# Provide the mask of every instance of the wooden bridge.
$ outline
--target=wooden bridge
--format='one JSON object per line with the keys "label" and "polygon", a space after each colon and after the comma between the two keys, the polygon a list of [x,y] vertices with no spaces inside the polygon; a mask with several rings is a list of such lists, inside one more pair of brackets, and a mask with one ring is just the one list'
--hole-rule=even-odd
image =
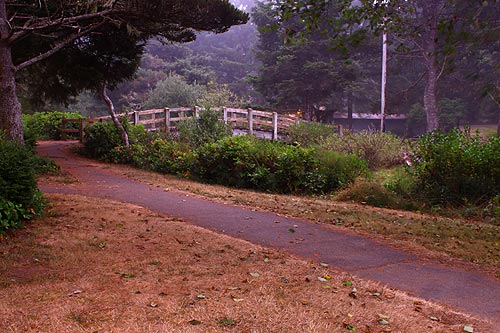
{"label": "wooden bridge", "polygon": [[[246,131],[249,135],[255,135],[257,131],[269,133],[273,140],[278,140],[278,133],[283,133],[286,129],[300,121],[300,118],[287,115],[282,115],[275,112],[269,112],[250,109],[227,108],[215,108],[215,110],[223,113],[223,121],[234,129]],[[198,117],[199,113],[202,109],[199,107],[178,107],[174,108],[153,109],[142,111],[135,111],[128,113],[119,114],[118,117],[127,117],[130,123],[136,125],[142,124],[149,131],[175,131],[178,122],[192,117]],[[78,135],[80,141],[83,141],[84,129],[96,122],[103,122],[112,120],[110,116],[95,118],[69,119],[62,119],[62,138],[65,140],[68,134]],[[69,127],[67,124],[77,124]]]}

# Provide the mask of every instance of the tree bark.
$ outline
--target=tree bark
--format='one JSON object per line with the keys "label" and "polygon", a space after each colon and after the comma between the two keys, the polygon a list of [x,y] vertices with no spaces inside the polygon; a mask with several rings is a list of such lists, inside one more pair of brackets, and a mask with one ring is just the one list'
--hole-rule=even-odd
{"label": "tree bark", "polygon": [[10,30],[7,19],[5,0],[0,0],[0,132],[5,132],[7,139],[13,140],[24,144],[24,137],[21,113],[21,106],[17,97],[16,90],[16,82],[15,80],[16,70],[12,60],[11,47],[8,42]]}
{"label": "tree bark", "polygon": [[130,146],[128,134],[120,121],[117,116],[115,110],[114,105],[112,101],[107,94],[107,84],[108,83],[104,82],[102,87],[101,94],[104,100],[108,107],[108,111],[110,115],[113,122],[120,132],[124,144],[128,149]]}
{"label": "tree bark", "polygon": [[497,132],[497,136],[500,137],[500,109],[498,112],[498,119]]}
{"label": "tree bark", "polygon": [[437,105],[436,87],[437,83],[437,70],[433,55],[427,62],[427,76],[424,95],[424,110],[426,115],[427,123],[427,131],[430,132],[439,128],[439,123]]}
{"label": "tree bark", "polygon": [[433,3],[427,7],[424,7],[424,15],[426,10],[429,12],[423,17],[429,17],[428,28],[429,29],[426,35],[425,46],[423,57],[427,71],[426,81],[424,95],[424,109],[427,121],[427,131],[430,132],[438,129],[439,127],[438,111],[437,106],[437,93],[436,95],[438,77],[436,60],[437,38],[437,19],[435,11],[437,10],[439,4]]}
{"label": "tree bark", "polygon": [[348,128],[352,133],[353,125],[353,98],[352,89],[353,88],[349,87],[347,89],[347,115]]}

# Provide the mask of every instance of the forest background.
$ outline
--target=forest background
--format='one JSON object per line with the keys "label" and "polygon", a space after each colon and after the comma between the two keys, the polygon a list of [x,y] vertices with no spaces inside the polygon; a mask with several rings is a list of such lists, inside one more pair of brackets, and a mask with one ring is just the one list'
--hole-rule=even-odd
{"label": "forest background", "polygon": [[[244,25],[234,26],[225,34],[200,33],[194,42],[166,45],[154,39],[147,42],[140,66],[134,79],[117,85],[110,95],[118,111],[194,105],[251,107],[285,113],[301,112],[306,119],[331,122],[335,114],[380,113],[380,84],[382,53],[381,36],[368,34],[353,42],[357,47],[339,47],[332,42],[334,32],[324,31],[306,35],[299,40],[290,43],[289,30],[295,28],[293,20],[283,24],[267,4],[251,0],[232,0],[233,4],[251,14],[251,21]],[[474,34],[461,34],[459,39],[444,42],[438,52],[436,97],[440,129],[447,130],[457,125],[498,123],[500,114],[498,102],[499,39],[494,39],[491,34],[484,34],[480,40]],[[387,81],[387,114],[405,114],[406,120],[396,132],[402,135],[416,135],[426,130],[426,119],[424,108],[427,69],[418,50],[418,40],[403,41],[395,34],[389,33],[389,51]],[[79,112],[90,117],[107,115],[107,107],[100,96],[92,92],[76,90],[55,77],[52,81],[41,75],[36,78],[31,70],[29,79],[21,80],[19,93],[24,113],[58,110]]]}

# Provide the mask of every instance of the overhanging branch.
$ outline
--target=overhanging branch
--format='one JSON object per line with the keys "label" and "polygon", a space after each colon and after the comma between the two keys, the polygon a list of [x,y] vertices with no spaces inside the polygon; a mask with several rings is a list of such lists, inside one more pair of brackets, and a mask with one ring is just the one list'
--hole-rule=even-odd
{"label": "overhanging branch", "polygon": [[57,52],[75,40],[81,37],[86,35],[100,27],[105,24],[106,21],[102,21],[84,30],[71,35],[68,37],[57,43],[57,45],[48,51],[30,59],[16,66],[14,70],[18,71],[27,67],[35,63],[43,60],[49,57]]}

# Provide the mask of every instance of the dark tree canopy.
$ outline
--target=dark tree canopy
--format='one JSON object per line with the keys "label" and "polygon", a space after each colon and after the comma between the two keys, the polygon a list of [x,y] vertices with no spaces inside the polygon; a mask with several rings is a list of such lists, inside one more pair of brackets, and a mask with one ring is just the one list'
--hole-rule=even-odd
{"label": "dark tree canopy", "polygon": [[[109,71],[121,61],[127,69],[120,65],[122,74],[116,77],[126,78],[133,69],[137,68],[138,58],[142,54],[141,43],[155,35],[167,42],[185,42],[195,39],[197,31],[208,31],[219,33],[226,31],[233,25],[245,23],[248,19],[248,15],[237,9],[226,0],[155,0],[151,1],[109,0],[70,1],[62,0],[32,1],[22,0],[0,0],[0,130],[6,130],[10,138],[22,141],[22,126],[20,118],[20,108],[16,93],[16,73],[39,62],[41,67],[33,71],[44,72],[47,77],[62,70],[55,65],[56,61],[44,63],[49,67],[43,67],[41,62],[62,51],[61,56],[65,53],[70,63],[76,64],[80,61],[89,61],[92,69],[87,74],[101,72],[94,81],[104,74],[102,65]],[[127,55],[116,55],[124,50],[120,43],[129,44],[131,52]],[[69,81],[61,83],[70,89],[79,89],[78,85]],[[84,74],[80,81],[79,85],[85,86]],[[100,64],[101,58],[106,60],[106,64]],[[112,37],[114,43],[108,43]],[[60,83],[53,81],[54,86]],[[106,57],[106,53],[114,55]]]}

